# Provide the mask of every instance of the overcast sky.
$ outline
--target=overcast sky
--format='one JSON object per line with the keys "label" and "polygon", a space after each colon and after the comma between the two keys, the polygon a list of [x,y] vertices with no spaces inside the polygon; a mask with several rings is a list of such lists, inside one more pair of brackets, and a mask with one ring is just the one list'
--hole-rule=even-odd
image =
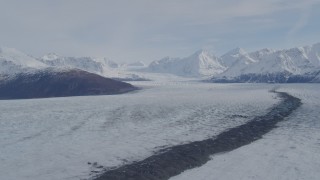
{"label": "overcast sky", "polygon": [[189,55],[200,49],[207,49],[219,56],[227,51],[237,47],[241,47],[249,51],[265,48],[285,48],[312,44],[320,41],[320,0],[204,0],[0,0],[0,45],[15,48],[35,56],[41,56],[51,51],[64,56],[83,56],[106,57],[119,62],[131,62],[141,60],[147,62],[159,59],[165,56],[182,57]]}

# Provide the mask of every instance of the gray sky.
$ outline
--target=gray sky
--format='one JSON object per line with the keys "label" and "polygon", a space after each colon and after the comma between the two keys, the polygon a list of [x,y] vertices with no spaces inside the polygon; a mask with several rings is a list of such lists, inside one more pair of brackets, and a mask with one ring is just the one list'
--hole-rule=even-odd
{"label": "gray sky", "polygon": [[320,41],[320,0],[266,0],[262,1],[254,0],[0,0],[0,45],[15,48],[35,56],[41,56],[49,52],[55,52],[60,55],[71,56],[84,56],[107,57],[116,61],[123,62],[143,61],[148,62],[167,56],[186,56],[202,48],[210,50],[217,55],[221,55],[227,51],[237,47],[241,47],[249,51],[267,47],[272,48],[284,48],[312,44]]}

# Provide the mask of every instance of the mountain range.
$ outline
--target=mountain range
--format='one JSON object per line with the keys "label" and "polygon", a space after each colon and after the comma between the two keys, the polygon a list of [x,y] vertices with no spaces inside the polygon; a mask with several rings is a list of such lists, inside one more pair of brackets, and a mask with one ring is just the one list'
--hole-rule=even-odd
{"label": "mountain range", "polygon": [[188,77],[195,77],[210,76],[219,74],[225,71],[226,67],[222,64],[221,63],[219,58],[211,54],[207,51],[203,50],[200,50],[189,56],[184,58],[174,58],[166,57],[162,59],[155,61],[154,61],[148,66],[147,71],[152,72],[163,73],[167,73],[174,74],[179,76]]}
{"label": "mountain range", "polygon": [[253,82],[276,83],[284,83],[288,82],[292,83],[297,82],[317,82],[319,81],[320,65],[320,43],[309,46],[280,50],[264,49],[254,52],[248,53],[241,49],[232,50],[221,57],[221,62],[226,62],[228,68],[223,72],[211,78],[211,82]]}
{"label": "mountain range", "polygon": [[[72,96],[95,95],[101,95],[125,93],[137,89],[129,83],[122,82],[93,73],[90,72],[98,71],[100,67],[98,63],[93,63],[90,58],[84,58],[78,61],[73,58],[62,60],[64,61],[55,60],[57,56],[53,54],[44,58],[38,59],[11,48],[0,48],[0,99],[17,99],[36,98],[57,97]],[[89,69],[87,71],[83,69]]]}
{"label": "mountain range", "polygon": [[150,73],[165,74],[171,74],[183,77],[205,79],[210,82],[227,83],[241,83],[246,82],[269,83],[317,82],[320,82],[320,42],[314,45],[280,50],[267,49],[267,48],[252,52],[247,52],[241,48],[234,49],[219,57],[212,54],[205,50],[200,50],[190,55],[183,58],[175,58],[167,57],[154,61],[147,65],[142,62],[124,63],[120,64],[106,58],[80,57],[68,57],[60,56],[54,53],[50,53],[39,58],[35,58],[26,54],[10,48],[0,48],[0,77],[4,77],[19,73],[28,73],[47,68],[66,69],[77,69],[110,78],[121,80],[147,80]]}
{"label": "mountain range", "polygon": [[186,77],[207,77],[209,82],[230,83],[256,82],[259,83],[287,83],[319,82],[320,66],[320,42],[314,45],[281,50],[266,49],[268,48],[248,53],[243,48],[236,48],[219,57],[212,55],[207,51],[199,51],[192,55],[185,58],[171,58],[167,57],[157,61],[152,62],[148,67],[148,72],[169,73]]}

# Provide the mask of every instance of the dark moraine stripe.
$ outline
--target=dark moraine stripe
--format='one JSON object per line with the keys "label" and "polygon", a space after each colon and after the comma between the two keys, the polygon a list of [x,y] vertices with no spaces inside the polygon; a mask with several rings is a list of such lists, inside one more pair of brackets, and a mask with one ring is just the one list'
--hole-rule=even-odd
{"label": "dark moraine stripe", "polygon": [[115,169],[107,171],[95,178],[97,180],[165,180],[171,177],[179,174],[188,169],[198,167],[209,161],[211,155],[219,153],[227,152],[248,144],[258,139],[262,138],[263,135],[275,128],[277,123],[283,120],[301,105],[301,100],[284,92],[276,92],[281,99],[280,103],[271,108],[267,114],[260,116],[254,118],[247,123],[230,129],[212,138],[200,141],[193,142],[186,144],[174,146],[163,150],[160,152],[141,161],[119,167]]}

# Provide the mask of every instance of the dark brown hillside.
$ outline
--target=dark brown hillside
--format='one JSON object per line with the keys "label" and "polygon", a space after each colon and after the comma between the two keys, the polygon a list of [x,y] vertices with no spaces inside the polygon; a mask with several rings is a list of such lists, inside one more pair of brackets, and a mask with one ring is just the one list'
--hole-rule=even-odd
{"label": "dark brown hillside", "polygon": [[78,70],[58,71],[41,71],[34,73],[26,74],[28,73],[22,73],[17,75],[12,78],[8,78],[0,82],[0,99],[20,99],[37,98],[58,97],[75,96],[98,95],[118,94],[127,92],[137,89],[130,84],[107,78],[91,73],[76,69]]}

